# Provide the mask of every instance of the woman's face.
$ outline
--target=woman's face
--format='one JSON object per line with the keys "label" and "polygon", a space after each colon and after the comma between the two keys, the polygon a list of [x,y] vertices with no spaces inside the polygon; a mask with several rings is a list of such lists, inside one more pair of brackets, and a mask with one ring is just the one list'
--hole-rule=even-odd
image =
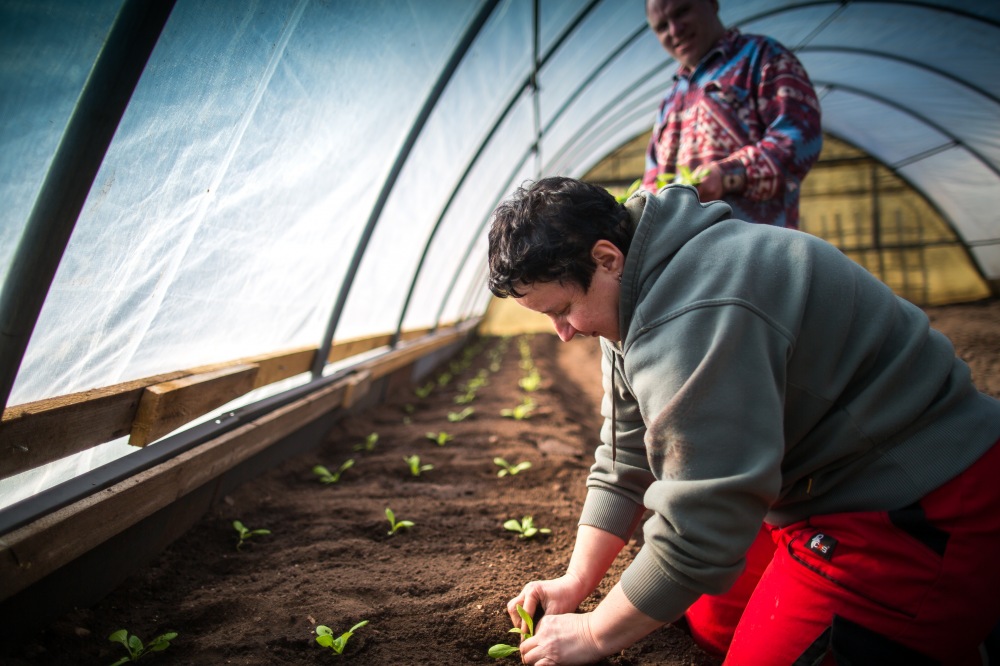
{"label": "woman's face", "polygon": [[591,337],[599,336],[615,342],[620,341],[619,318],[620,276],[624,258],[614,245],[606,241],[600,241],[595,246],[597,266],[592,278],[590,288],[585,291],[578,285],[572,283],[546,282],[518,287],[524,296],[514,299],[518,304],[531,310],[547,315],[552,321],[556,331],[562,341],[568,341],[579,335]]}

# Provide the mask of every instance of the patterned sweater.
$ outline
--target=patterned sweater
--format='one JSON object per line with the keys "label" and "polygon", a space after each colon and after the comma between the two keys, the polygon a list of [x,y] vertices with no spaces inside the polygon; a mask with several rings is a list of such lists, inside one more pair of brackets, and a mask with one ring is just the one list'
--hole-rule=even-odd
{"label": "patterned sweater", "polygon": [[798,59],[779,43],[767,37],[743,34],[731,28],[720,42],[702,60],[694,71],[682,67],[675,76],[675,83],[661,103],[646,156],[645,189],[655,192],[656,176],[662,173],[676,173],[679,165],[694,169],[718,161],[722,167],[726,202],[730,204],[737,219],[797,229],[800,184],[818,157],[822,146],[819,103],[809,78]]}

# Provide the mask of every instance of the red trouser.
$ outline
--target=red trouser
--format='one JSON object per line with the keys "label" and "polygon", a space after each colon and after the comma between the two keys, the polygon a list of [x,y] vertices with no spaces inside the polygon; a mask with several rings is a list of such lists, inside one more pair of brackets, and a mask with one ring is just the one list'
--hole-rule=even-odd
{"label": "red trouser", "polygon": [[702,597],[686,614],[693,638],[708,652],[725,657],[727,666],[789,666],[795,664],[927,664],[982,665],[979,646],[1000,618],[1000,441],[969,469],[911,506],[900,510],[821,515],[780,528],[765,525],[748,554],[746,570],[731,590],[723,595]]}

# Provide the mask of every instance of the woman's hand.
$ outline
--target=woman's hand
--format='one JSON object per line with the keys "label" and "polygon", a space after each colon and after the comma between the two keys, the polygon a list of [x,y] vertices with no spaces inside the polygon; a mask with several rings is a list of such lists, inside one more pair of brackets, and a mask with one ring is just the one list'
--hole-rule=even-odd
{"label": "woman's hand", "polygon": [[557,615],[547,614],[539,624],[533,637],[522,642],[520,648],[522,664],[537,664],[541,666],[588,664],[594,663],[613,650],[605,651],[604,647],[599,645],[590,629],[591,613],[569,613]]}
{"label": "woman's hand", "polygon": [[518,595],[508,602],[507,609],[514,626],[524,629],[521,619],[517,611],[517,606],[521,605],[530,616],[535,617],[540,607],[548,615],[556,615],[573,612],[590,592],[579,578],[568,574],[559,578],[550,580],[529,582]]}
{"label": "woman's hand", "polygon": [[639,611],[627,598],[619,583],[611,591],[592,613],[572,613],[557,614],[547,610],[544,619],[537,623],[533,637],[522,642],[520,648],[522,663],[548,666],[559,664],[589,664],[629,646],[665,624]]}

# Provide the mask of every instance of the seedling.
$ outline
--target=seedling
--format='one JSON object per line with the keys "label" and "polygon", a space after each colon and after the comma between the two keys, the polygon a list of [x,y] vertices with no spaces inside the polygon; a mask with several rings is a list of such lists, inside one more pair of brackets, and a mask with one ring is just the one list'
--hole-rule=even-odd
{"label": "seedling", "polygon": [[502,469],[498,471],[497,476],[502,477],[509,475],[513,476],[522,471],[529,469],[532,465],[530,461],[522,461],[516,465],[512,465],[502,458],[496,457],[493,461],[496,465],[501,467]]}
{"label": "seedling", "polygon": [[435,387],[435,383],[432,381],[421,387],[416,388],[414,392],[417,397],[423,399],[428,397],[431,393]]}
{"label": "seedling", "polygon": [[354,459],[348,459],[338,468],[336,472],[332,472],[326,467],[322,465],[317,465],[312,468],[314,474],[320,477],[320,481],[326,484],[333,484],[339,482],[342,473],[354,465]]}
{"label": "seedling", "polygon": [[394,512],[388,507],[386,507],[385,514],[390,524],[390,529],[388,533],[390,536],[395,534],[399,530],[405,528],[411,528],[416,524],[411,521],[405,520],[396,521]]}
{"label": "seedling", "polygon": [[[510,629],[508,633],[517,633],[521,634],[523,640],[533,637],[534,626],[534,622],[532,618],[519,603],[516,610],[526,626],[526,630],[516,627]],[[497,644],[489,648],[488,652],[488,656],[498,659],[507,657],[519,651],[519,647],[506,644]]]}
{"label": "seedling", "polygon": [[462,393],[461,393],[454,398],[454,403],[462,405],[466,405],[470,403],[475,400],[475,395],[476,393],[474,389],[469,389]]}
{"label": "seedling", "polygon": [[109,641],[122,644],[129,654],[113,663],[112,666],[119,666],[126,663],[138,661],[144,654],[163,651],[170,645],[170,641],[176,638],[178,634],[174,632],[165,633],[151,640],[148,645],[144,645],[138,636],[129,634],[126,629],[119,629],[108,637]]}
{"label": "seedling", "polygon": [[419,477],[422,472],[431,470],[435,467],[430,464],[421,465],[419,456],[415,454],[404,458],[404,460],[408,465],[412,476]]}
{"label": "seedling", "polygon": [[502,526],[509,531],[518,532],[520,539],[529,539],[533,537],[537,534],[551,534],[551,529],[547,528],[541,528],[535,527],[532,516],[528,515],[523,517],[520,521],[513,519],[507,520]]}
{"label": "seedling", "polygon": [[459,422],[464,420],[473,414],[475,410],[471,407],[467,407],[462,410],[458,412],[449,412],[447,416],[448,422]]}
{"label": "seedling", "polygon": [[502,417],[512,418],[519,421],[530,418],[536,406],[534,402],[531,398],[526,396],[519,405],[513,408],[503,408],[500,413]]}
{"label": "seedling", "polygon": [[488,383],[488,372],[485,370],[480,370],[475,377],[469,380],[466,384],[468,389],[477,390],[487,385]]}
{"label": "seedling", "polygon": [[316,642],[323,647],[329,647],[338,655],[342,654],[350,637],[360,628],[366,625],[369,621],[365,620],[354,625],[349,631],[345,632],[338,637],[334,637],[332,630],[327,626],[319,624],[316,628]]}
{"label": "seedling", "polygon": [[[687,185],[696,186],[708,175],[709,171],[707,168],[703,167],[693,171],[685,165],[680,165],[677,173],[673,178],[672,182]],[[659,181],[656,186],[660,187]],[[663,174],[666,176],[670,174]]]}
{"label": "seedling", "polygon": [[[664,173],[657,175],[654,187],[657,191],[671,182],[682,182],[679,180],[675,180],[675,174],[671,173]],[[618,203],[623,203],[642,185],[642,179],[640,178],[635,180],[623,194],[615,196]],[[697,185],[705,176],[701,173],[696,182],[689,182],[684,184]],[[685,166],[680,168],[687,171],[690,176],[690,170]]]}
{"label": "seedling", "polygon": [[427,432],[425,437],[433,441],[440,446],[444,446],[445,444],[453,439],[453,436],[443,431],[435,433],[433,432]]}
{"label": "seedling", "polygon": [[257,529],[251,530],[245,527],[243,523],[239,520],[235,520],[232,524],[239,536],[239,540],[236,547],[237,550],[241,550],[243,543],[255,536],[270,535],[271,531],[267,529]]}
{"label": "seedling", "polygon": [[356,451],[362,451],[369,452],[373,451],[379,438],[378,433],[373,432],[366,436],[364,442],[357,444],[352,448]]}
{"label": "seedling", "polygon": [[540,387],[541,381],[541,377],[536,368],[532,368],[528,373],[519,380],[519,386],[524,390],[528,392],[534,392]]}
{"label": "seedling", "polygon": [[449,372],[442,372],[437,378],[437,385],[440,387],[445,387],[452,381],[453,375]]}

